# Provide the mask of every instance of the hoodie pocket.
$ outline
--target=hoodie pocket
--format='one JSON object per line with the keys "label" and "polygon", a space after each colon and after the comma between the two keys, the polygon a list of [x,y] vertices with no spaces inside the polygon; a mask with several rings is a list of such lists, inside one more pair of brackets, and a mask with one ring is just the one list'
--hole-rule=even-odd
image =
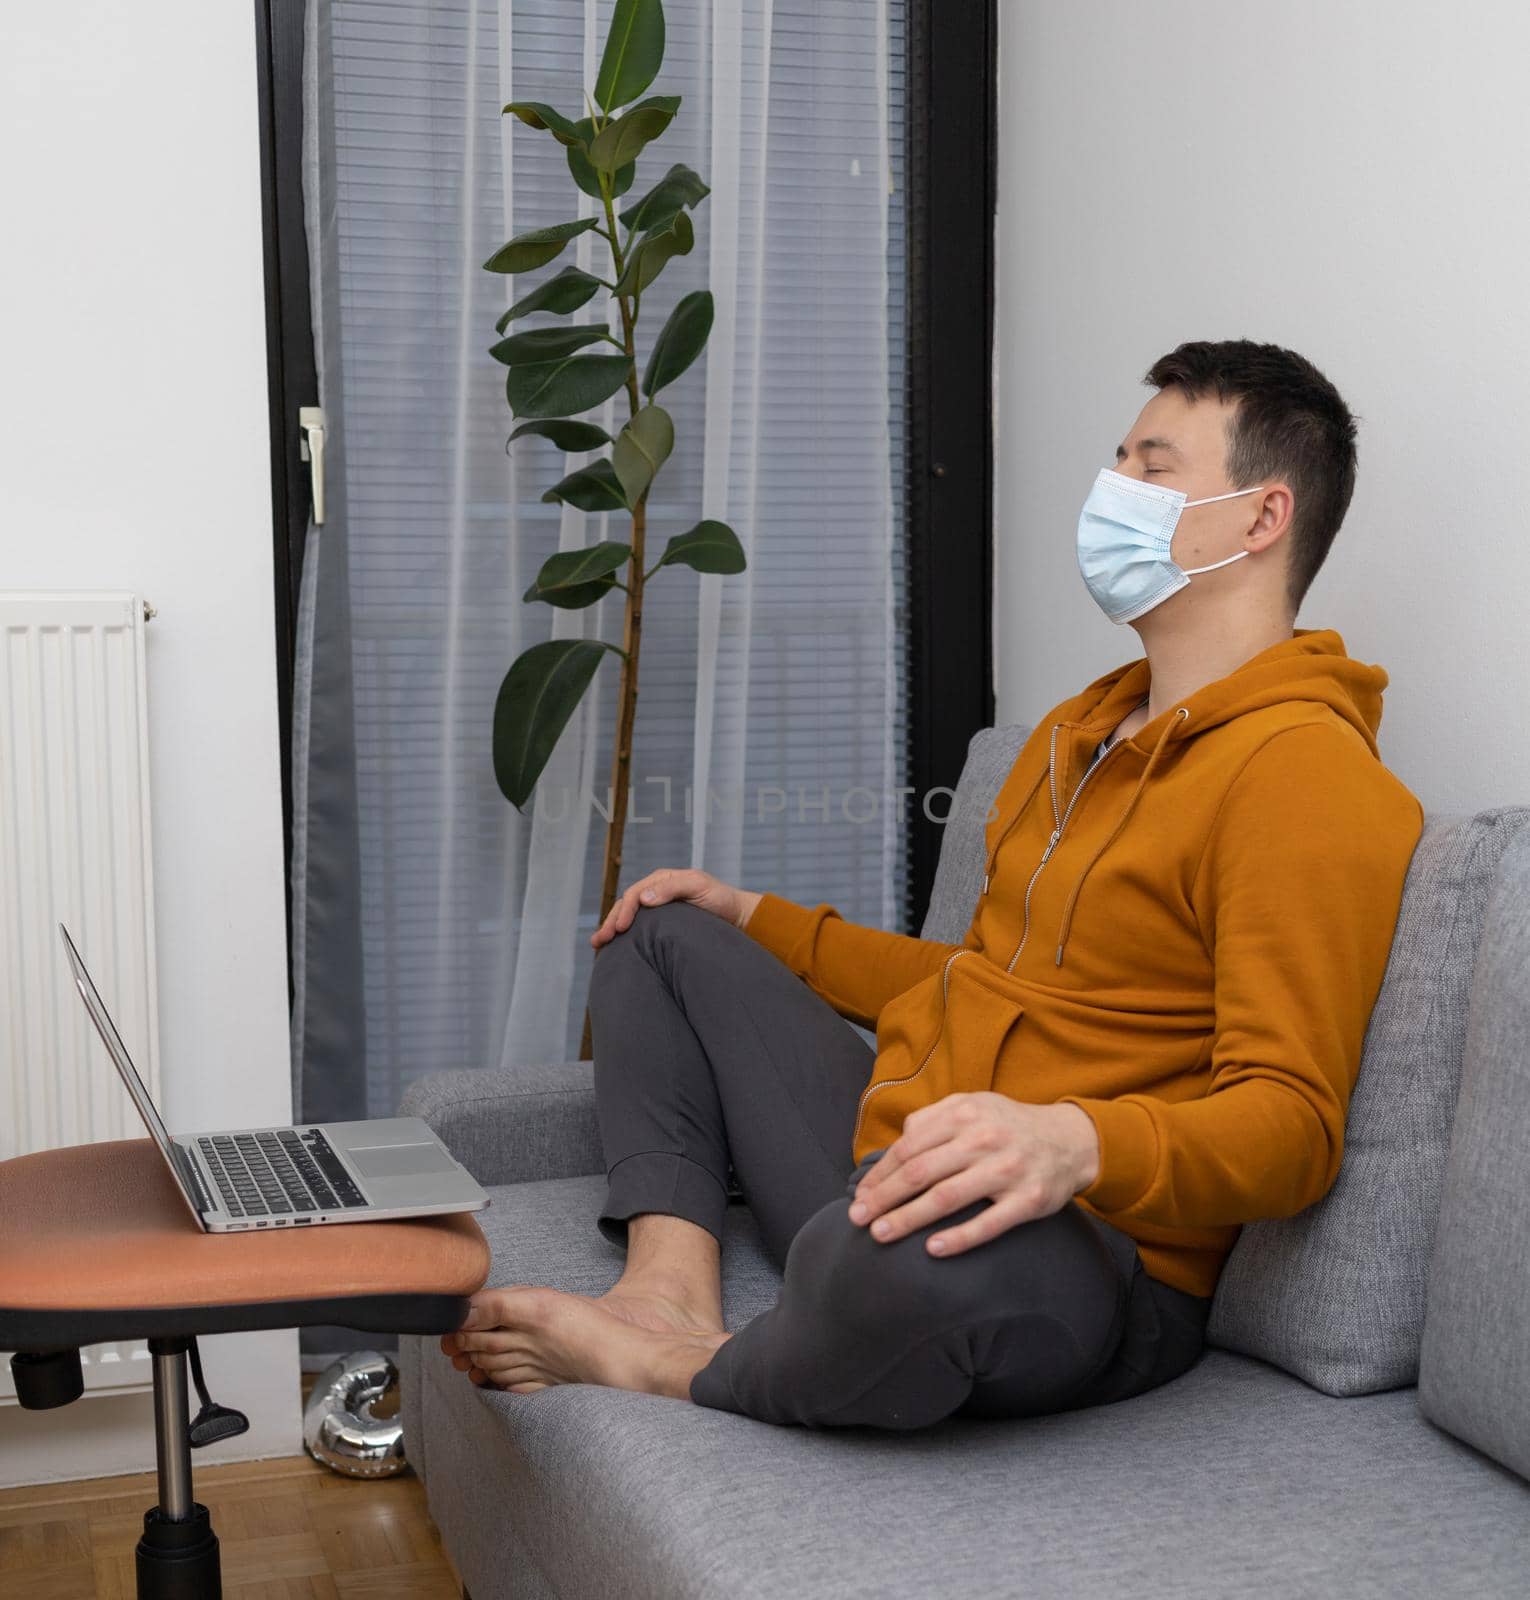
{"label": "hoodie pocket", "polygon": [[992,1088],[1000,1052],[1025,1011],[1019,999],[983,979],[979,972],[986,960],[977,952],[964,949],[952,953],[945,964],[939,991],[939,1011],[928,1046],[912,1068],[895,1058],[888,1061],[889,1077],[875,1077],[862,1096],[852,1141],[858,1140],[867,1115],[873,1112],[896,1128],[910,1111],[958,1092],[975,1092]]}

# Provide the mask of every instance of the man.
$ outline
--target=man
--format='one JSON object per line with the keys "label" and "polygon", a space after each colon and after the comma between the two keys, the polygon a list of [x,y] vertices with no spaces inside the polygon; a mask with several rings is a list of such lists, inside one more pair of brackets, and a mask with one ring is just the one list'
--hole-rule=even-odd
{"label": "man", "polygon": [[[629,1251],[621,1281],[595,1299],[528,1285],[480,1291],[462,1331],[441,1341],[460,1371],[520,1394],[574,1380],[648,1390],[780,1423],[916,1428],[949,1416],[1017,1416],[1111,1402],[1171,1380],[1197,1361],[1219,1269],[1245,1221],[1295,1214],[1327,1193],[1342,1161],[1345,1114],[1424,813],[1377,754],[1384,670],[1350,659],[1337,632],[1293,625],[1349,505],[1355,474],[1354,419],[1311,362],[1271,344],[1184,343],[1146,374],[1155,391],[1087,496],[1075,533],[1081,578],[1106,617],[1136,630],[1145,652],[1048,711],[1021,750],[988,817],[986,871],[967,936],[955,946],[844,923],[835,909],[742,890],[695,870],[659,870],[626,889],[597,933],[591,996],[597,1102],[609,1178],[600,1231]],[[718,1267],[729,1161],[784,1283],[777,1304],[730,1334],[722,1325]],[[875,1057],[840,1017],[878,1030]]]}

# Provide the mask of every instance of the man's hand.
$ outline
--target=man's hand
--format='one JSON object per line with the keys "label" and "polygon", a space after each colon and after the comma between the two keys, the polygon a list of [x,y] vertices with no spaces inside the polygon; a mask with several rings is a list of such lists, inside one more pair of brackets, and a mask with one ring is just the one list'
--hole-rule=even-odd
{"label": "man's hand", "polygon": [[972,1219],[926,1241],[930,1253],[953,1256],[986,1241],[1016,1225],[1055,1213],[1099,1175],[1099,1139],[1091,1118],[1077,1105],[1031,1105],[988,1091],[951,1094],[906,1116],[901,1136],[889,1146],[858,1185],[849,1218],[857,1224],[870,1223],[873,1237],[884,1243],[900,1238],[987,1196],[994,1202]]}
{"label": "man's hand", "polygon": [[687,901],[734,924],[742,930],[762,897],[761,893],[735,887],[700,869],[680,868],[661,868],[651,872],[630,885],[614,902],[601,924],[591,935],[590,943],[598,950],[630,926],[640,907],[651,908],[672,901]]}

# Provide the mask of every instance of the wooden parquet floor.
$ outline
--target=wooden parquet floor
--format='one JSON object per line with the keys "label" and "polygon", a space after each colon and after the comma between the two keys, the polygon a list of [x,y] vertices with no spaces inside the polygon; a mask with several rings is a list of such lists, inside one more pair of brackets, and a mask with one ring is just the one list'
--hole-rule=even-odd
{"label": "wooden parquet floor", "polygon": [[[305,1456],[201,1467],[193,1454],[194,1496],[209,1508],[219,1541],[224,1600],[337,1600],[347,1596],[374,1600],[458,1600],[460,1591],[426,1508],[423,1486],[411,1471],[374,1482],[344,1477]],[[155,1499],[155,1476],[151,1473],[0,1490],[0,1594],[7,1600],[133,1600],[136,1593],[134,1554],[144,1511]]]}

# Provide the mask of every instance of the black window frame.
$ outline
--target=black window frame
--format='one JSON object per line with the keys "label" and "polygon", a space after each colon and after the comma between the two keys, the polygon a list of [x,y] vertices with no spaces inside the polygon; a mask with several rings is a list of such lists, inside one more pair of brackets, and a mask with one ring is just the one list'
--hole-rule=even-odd
{"label": "black window frame", "polygon": [[308,470],[300,455],[299,407],[319,403],[311,314],[309,263],[302,194],[302,74],[305,0],[255,0],[269,418],[274,556],[274,606],[283,832],[283,868],[289,1008],[294,996],[291,874],[293,838],[292,715],[298,601],[310,504]]}
{"label": "black window frame", "polygon": [[[997,0],[909,0],[907,19],[907,442],[904,483],[908,499],[908,783],[913,787],[905,932],[917,932],[929,902],[949,801],[925,798],[956,787],[973,734],[993,724],[993,365],[997,126]],[[298,411],[317,402],[301,171],[303,0],[255,0],[270,419],[276,646],[286,908],[291,998],[292,704],[295,634],[308,513],[308,469],[300,459]]]}
{"label": "black window frame", "polygon": [[[997,143],[997,0],[909,0],[907,49],[908,371],[909,774],[916,801],[957,785],[973,735],[994,723],[993,638],[994,330]],[[912,812],[909,883],[912,905],[907,932],[917,932],[930,899],[943,835],[945,806],[918,804]]]}

